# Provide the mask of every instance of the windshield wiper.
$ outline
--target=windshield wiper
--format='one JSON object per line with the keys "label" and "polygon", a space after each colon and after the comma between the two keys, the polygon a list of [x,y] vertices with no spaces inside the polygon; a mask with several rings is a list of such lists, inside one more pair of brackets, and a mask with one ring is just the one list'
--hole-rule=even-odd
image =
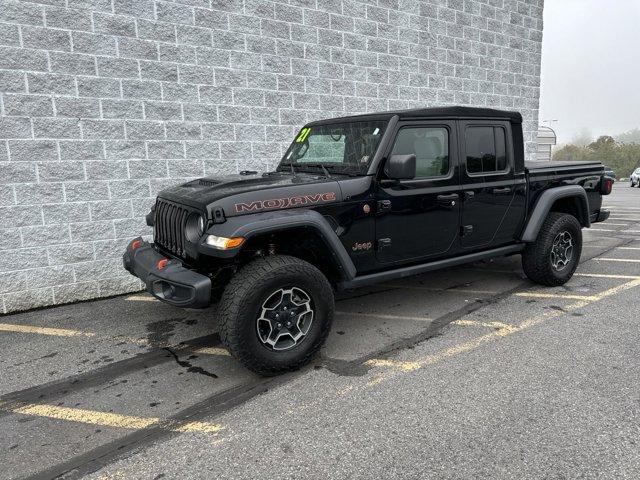
{"label": "windshield wiper", "polygon": [[290,171],[292,175],[295,175],[296,173],[293,162],[288,162],[290,163],[280,163],[276,169],[276,171],[283,171],[279,169],[281,168],[279,167],[290,167]]}
{"label": "windshield wiper", "polygon": [[321,168],[324,174],[327,178],[332,178],[332,177],[329,171],[325,165],[321,163],[304,163],[303,166],[308,167],[317,168]]}

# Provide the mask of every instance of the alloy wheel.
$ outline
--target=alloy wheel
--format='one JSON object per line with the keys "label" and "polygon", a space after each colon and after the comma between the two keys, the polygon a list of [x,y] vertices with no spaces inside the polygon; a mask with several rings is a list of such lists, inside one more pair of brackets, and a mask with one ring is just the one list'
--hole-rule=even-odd
{"label": "alloy wheel", "polygon": [[567,231],[559,232],[554,239],[550,255],[553,268],[557,271],[561,271],[569,264],[572,259],[573,253],[573,236]]}
{"label": "alloy wheel", "polygon": [[279,351],[288,350],[295,347],[303,341],[311,326],[314,314],[311,297],[303,290],[297,287],[281,288],[269,295],[262,305],[260,315],[257,321],[257,331],[260,341],[268,348]]}

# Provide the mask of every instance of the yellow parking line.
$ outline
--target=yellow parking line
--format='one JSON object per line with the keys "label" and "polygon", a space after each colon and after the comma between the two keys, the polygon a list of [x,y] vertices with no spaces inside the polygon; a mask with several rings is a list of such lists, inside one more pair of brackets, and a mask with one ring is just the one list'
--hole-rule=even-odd
{"label": "yellow parking line", "polygon": [[609,274],[584,273],[574,273],[574,276],[589,277],[598,278],[621,279],[640,279],[640,276],[629,275]]}
{"label": "yellow parking line", "polygon": [[539,292],[518,292],[513,295],[519,297],[542,298],[555,298],[562,299],[585,300],[593,300],[597,297],[593,296],[579,295],[563,294],[559,294]]}
{"label": "yellow parking line", "polygon": [[54,336],[71,337],[79,336],[84,337],[92,337],[96,335],[95,333],[75,330],[71,329],[67,329],[35,326],[31,325],[20,325],[16,324],[0,323],[0,331],[20,333],[30,333]]}
{"label": "yellow parking line", "polygon": [[204,433],[209,434],[216,434],[220,432],[224,427],[218,424],[215,424],[204,422],[193,421],[185,424],[173,426],[169,428],[173,431],[185,433],[188,432]]}
{"label": "yellow parking line", "polygon": [[12,412],[25,415],[36,416],[88,424],[106,426],[129,429],[138,429],[147,428],[160,422],[158,418],[147,418],[95,411],[50,405],[30,404],[10,409]]}
{"label": "yellow parking line", "polygon": [[195,353],[211,355],[226,356],[230,356],[230,353],[226,349],[219,347],[203,347],[192,351]]}
{"label": "yellow parking line", "polygon": [[151,417],[143,417],[75,408],[40,404],[29,404],[10,408],[6,410],[19,414],[41,417],[101,426],[137,430],[159,425],[169,430],[179,432],[195,432],[211,434],[216,434],[224,428],[220,425],[204,422],[191,422],[183,424],[171,421],[165,421],[159,418]]}
{"label": "yellow parking line", "polygon": [[133,295],[125,298],[126,301],[130,301],[149,302],[155,302],[160,301],[154,297],[150,295]]}
{"label": "yellow parking line", "polygon": [[[421,366],[430,365],[437,363],[445,359],[474,349],[490,341],[516,333],[530,328],[541,323],[547,319],[559,316],[565,313],[561,311],[553,311],[532,317],[513,327],[508,329],[500,329],[472,340],[459,344],[436,353],[429,355],[418,361]],[[572,310],[586,306],[589,302],[577,302],[565,308],[565,310]]]}
{"label": "yellow parking line", "polygon": [[433,319],[428,317],[410,316],[402,316],[382,314],[368,313],[354,312],[340,311],[336,311],[334,314],[344,316],[358,316],[370,318],[376,318],[394,320],[400,320],[425,321],[432,321]]}
{"label": "yellow parking line", "polygon": [[[416,361],[398,361],[390,359],[370,359],[365,364],[389,369],[375,376],[364,385],[358,386],[351,385],[346,389],[336,391],[328,396],[317,398],[313,401],[290,410],[290,414],[317,405],[330,399],[375,386],[400,374],[417,370],[427,365],[431,365],[455,356],[475,349],[491,341],[528,329],[549,319],[561,316],[571,311],[583,308],[594,302],[617,293],[640,285],[640,277],[634,276],[597,274],[580,274],[581,276],[592,277],[630,279],[633,280],[595,295],[591,301],[581,300],[566,306],[561,310],[548,311],[525,320],[519,324],[510,326],[506,328],[499,328],[492,332],[472,340],[458,344],[422,358]],[[463,319],[456,321],[465,324],[473,322]],[[495,322],[486,322],[491,325]],[[498,322],[499,326],[503,322]],[[477,322],[481,324],[485,322]]]}
{"label": "yellow parking line", "polygon": [[[418,364],[420,369],[424,366],[434,364],[446,359],[477,348],[484,344],[499,338],[503,337],[528,329],[549,319],[564,315],[567,311],[571,311],[582,308],[590,304],[623,291],[640,286],[640,277],[618,286],[611,288],[591,297],[579,301],[564,307],[563,310],[549,311],[537,316],[532,317],[513,327],[508,329],[500,329],[472,340],[455,345],[451,347],[427,356],[415,362],[411,362],[413,366],[412,370],[417,370],[414,364]],[[391,362],[383,362],[379,365],[391,367],[390,372],[376,376],[367,386],[376,385],[394,376],[400,371],[407,371],[402,368],[402,362],[398,368]]]}
{"label": "yellow parking line", "polygon": [[588,231],[605,232],[619,232],[619,230],[609,229],[605,229],[589,227]]}
{"label": "yellow parking line", "polygon": [[602,223],[605,225],[624,226],[632,225],[629,223],[616,223],[607,221],[607,222]]}
{"label": "yellow parking line", "polygon": [[595,295],[597,301],[620,292],[623,291],[640,286],[640,278],[635,277],[635,279],[612,288],[606,290],[600,293]]}
{"label": "yellow parking line", "polygon": [[[541,323],[545,320],[563,315],[564,311],[550,311],[528,319],[519,324],[507,329],[499,329],[492,332],[469,341],[458,344],[427,356],[413,363],[418,367],[411,370],[416,370],[425,366],[435,364],[444,360],[475,349],[489,342],[530,328]],[[402,368],[396,368],[392,363],[386,364],[383,363],[379,366],[387,366],[392,368],[389,373],[378,375],[375,382],[368,385],[369,386],[380,383],[385,380],[392,378],[399,371],[408,371]],[[565,307],[565,311],[581,308],[589,304],[588,302],[582,301]]]}
{"label": "yellow parking line", "polygon": [[[105,336],[92,332],[69,329],[42,327],[30,325],[20,325],[16,324],[0,323],[0,331],[18,333],[24,333],[66,337],[90,337],[102,340],[116,342],[120,341],[136,345],[158,348],[175,347],[175,345],[164,342],[152,342],[147,339],[122,336]],[[223,348],[217,347],[201,347],[192,352],[209,355],[226,356],[230,356],[229,352]]]}
{"label": "yellow parking line", "polygon": [[515,325],[497,321],[485,322],[475,320],[465,319],[460,319],[452,322],[452,324],[463,326],[484,327],[496,329],[512,329]]}
{"label": "yellow parking line", "polygon": [[597,257],[592,260],[601,261],[619,262],[626,263],[640,263],[640,259],[627,259],[611,258]]}
{"label": "yellow parking line", "polygon": [[406,362],[387,359],[372,359],[365,362],[365,365],[369,366],[380,367],[390,367],[397,368],[403,371],[411,371],[420,368],[420,364],[416,362]]}
{"label": "yellow parking line", "polygon": [[640,250],[640,247],[625,247],[621,246],[605,245],[591,245],[585,244],[584,243],[583,248],[612,248],[622,250],[631,250],[636,251]]}

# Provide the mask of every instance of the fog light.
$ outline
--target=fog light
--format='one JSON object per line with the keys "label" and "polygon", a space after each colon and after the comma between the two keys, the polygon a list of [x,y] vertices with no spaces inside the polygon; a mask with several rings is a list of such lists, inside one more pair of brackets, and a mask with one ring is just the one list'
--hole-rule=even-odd
{"label": "fog light", "polygon": [[215,248],[222,249],[228,249],[235,248],[241,245],[244,241],[244,237],[235,237],[229,238],[212,235],[208,235],[205,243]]}

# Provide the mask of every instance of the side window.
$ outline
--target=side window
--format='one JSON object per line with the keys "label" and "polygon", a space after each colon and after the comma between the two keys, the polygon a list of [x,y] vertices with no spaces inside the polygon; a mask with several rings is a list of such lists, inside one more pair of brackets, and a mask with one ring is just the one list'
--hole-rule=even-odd
{"label": "side window", "polygon": [[397,135],[391,154],[416,154],[416,178],[423,178],[443,176],[447,175],[449,171],[449,148],[448,129],[441,127],[405,127],[400,129]]}
{"label": "side window", "polygon": [[469,174],[480,174],[500,172],[507,169],[506,140],[505,130],[501,127],[483,126],[473,126],[467,128],[465,133],[466,153],[466,167]]}

